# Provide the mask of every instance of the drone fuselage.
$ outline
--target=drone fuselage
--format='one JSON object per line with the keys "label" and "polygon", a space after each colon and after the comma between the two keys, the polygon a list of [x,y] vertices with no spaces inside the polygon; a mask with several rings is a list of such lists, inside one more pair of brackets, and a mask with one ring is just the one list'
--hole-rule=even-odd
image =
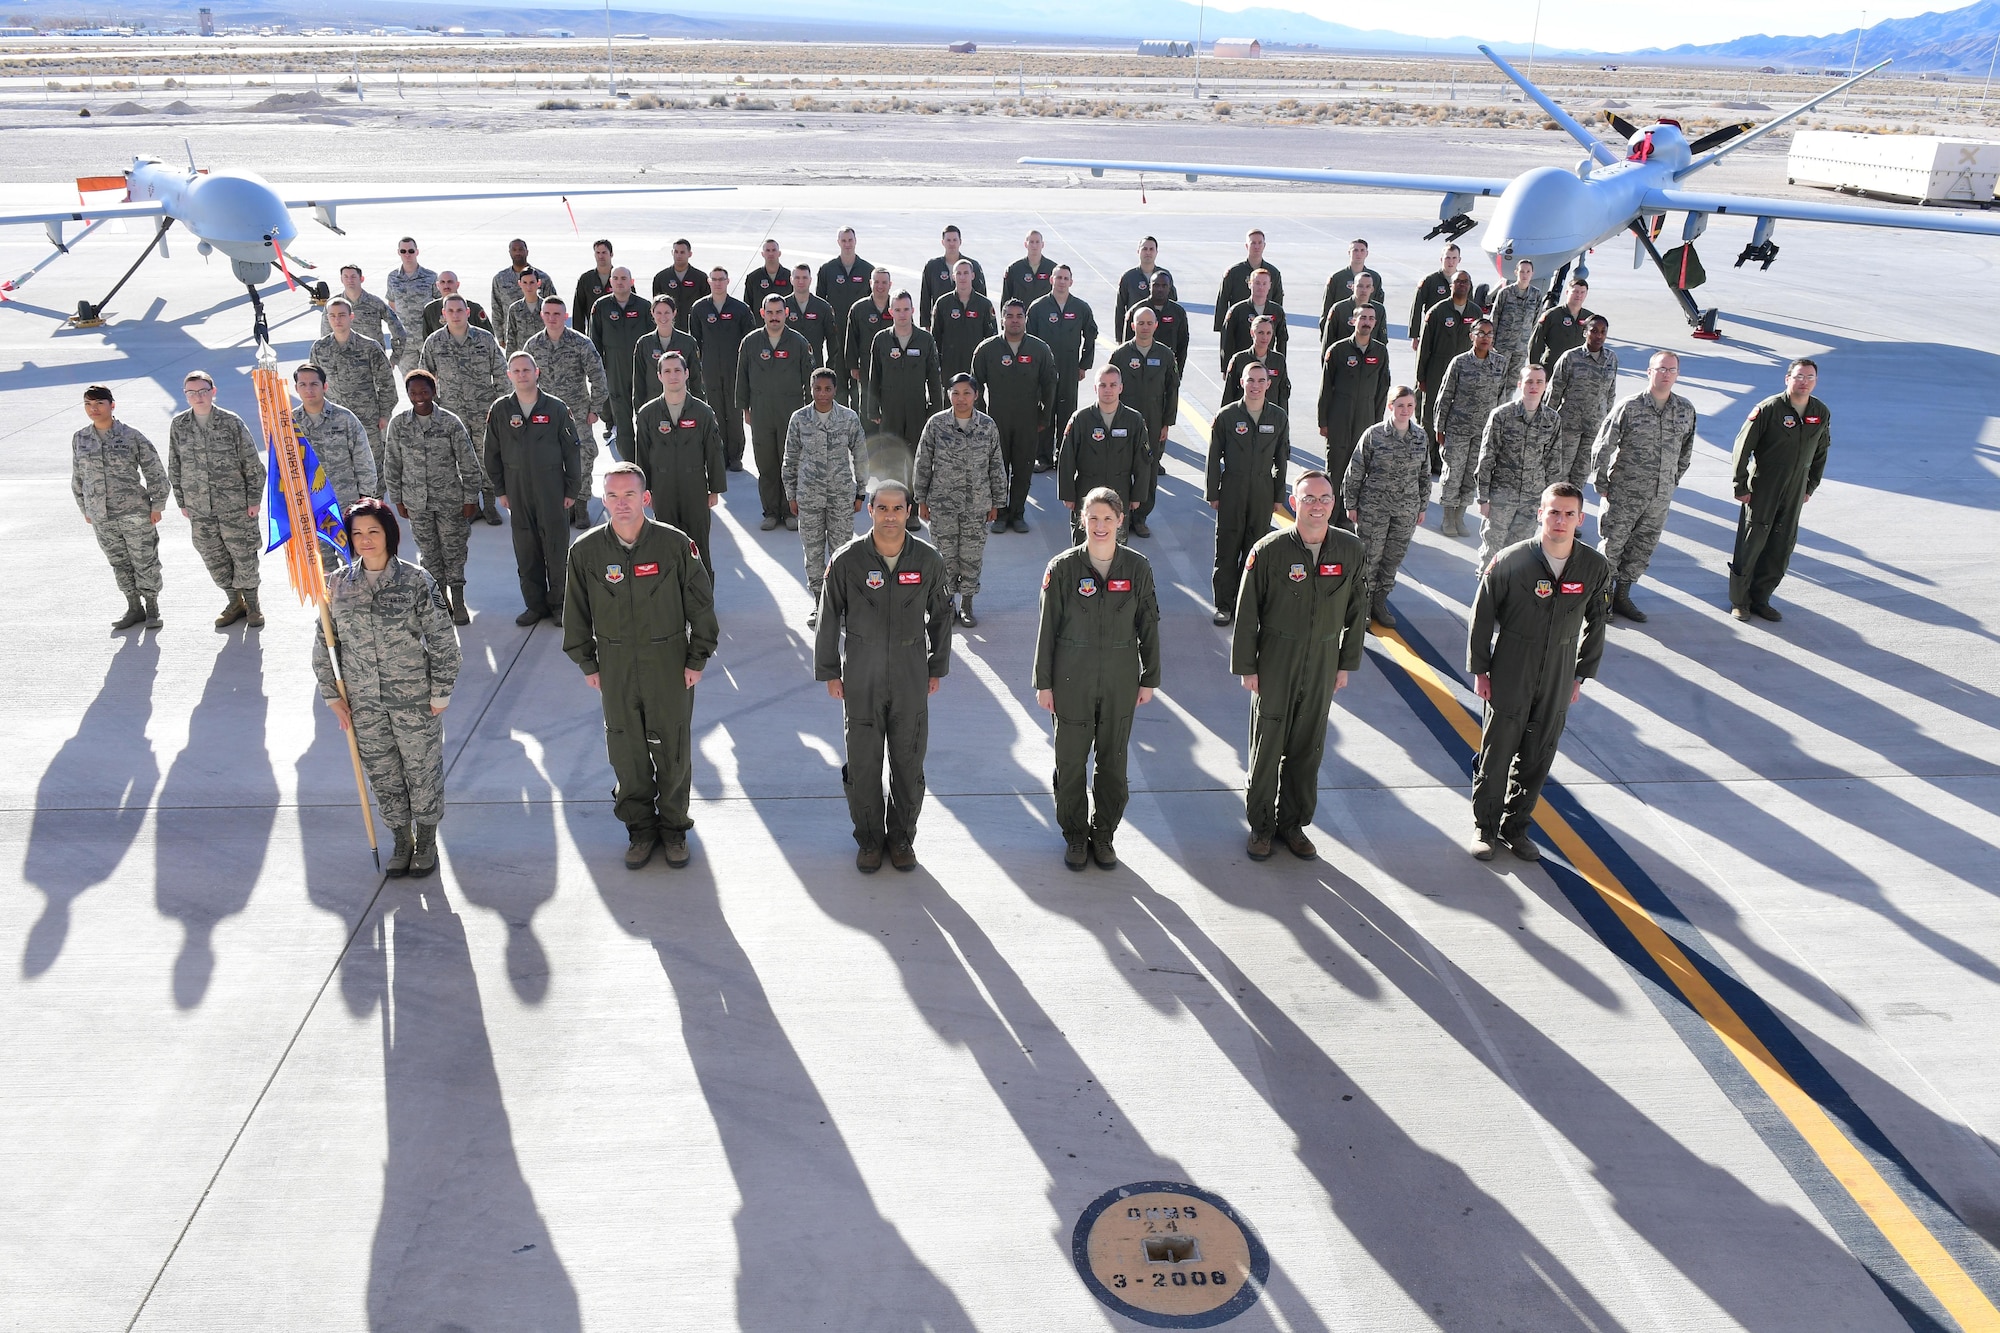
{"label": "drone fuselage", "polygon": [[297,228],[276,189],[254,172],[227,169],[208,172],[175,169],[154,158],[137,158],[126,175],[130,202],[160,201],[169,216],[201,242],[232,260],[238,278],[253,285],[266,279],[282,248],[295,239]]}

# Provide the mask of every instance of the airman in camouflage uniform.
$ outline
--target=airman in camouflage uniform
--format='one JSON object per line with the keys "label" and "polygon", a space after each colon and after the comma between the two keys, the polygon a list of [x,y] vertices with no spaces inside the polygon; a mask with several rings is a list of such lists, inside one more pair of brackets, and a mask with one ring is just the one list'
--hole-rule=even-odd
{"label": "airman in camouflage uniform", "polygon": [[418,248],[413,239],[406,237],[398,242],[399,266],[391,270],[385,282],[388,303],[400,323],[403,333],[398,336],[397,367],[402,372],[415,368],[428,332],[423,329],[424,312],[429,302],[440,296],[439,275],[417,261]]}
{"label": "airman in camouflage uniform", "polygon": [[[337,299],[346,301],[353,315],[353,331],[378,343],[392,359],[400,359],[410,339],[408,329],[395,309],[380,297],[361,288],[362,274],[360,268],[350,265],[339,270],[344,289]],[[332,332],[331,300],[323,310],[319,337],[324,338]]]}
{"label": "airman in camouflage uniform", "polygon": [[214,623],[219,630],[247,617],[252,628],[261,627],[264,621],[258,604],[259,560],[265,540],[258,521],[265,478],[265,460],[242,417],[214,405],[216,386],[206,372],[193,371],[183,380],[190,407],[170,421],[167,467],[170,484],[182,514],[189,519],[194,546],[214,580],[230,599]]}
{"label": "airman in camouflage uniform", "polygon": [[1502,549],[1533,535],[1541,492],[1550,481],[1559,458],[1560,414],[1545,402],[1546,374],[1540,367],[1527,362],[1520,373],[1518,393],[1489,413],[1482,436],[1476,470],[1477,495],[1484,520],[1478,566],[1484,570]]}
{"label": "airman in camouflage uniform", "polygon": [[1525,259],[1516,264],[1516,281],[1495,292],[1489,313],[1494,325],[1495,349],[1502,356],[1506,382],[1511,385],[1517,382],[1521,369],[1528,361],[1528,348],[1543,308],[1542,292],[1533,285],[1533,264]]}
{"label": "airman in camouflage uniform", "polygon": [[85,390],[85,407],[92,423],[72,435],[72,491],[76,502],[111,565],[118,588],[127,596],[127,612],[113,627],[117,631],[145,622],[150,629],[162,625],[156,601],[163,585],[156,526],[169,494],[168,478],[154,447],[143,434],[115,419],[115,403],[110,389],[94,384]]}
{"label": "airman in camouflage uniform", "polygon": [[[484,458],[487,411],[493,401],[510,391],[506,375],[506,354],[491,331],[475,326],[471,319],[472,304],[456,293],[446,299],[457,319],[447,319],[443,327],[426,339],[419,357],[419,367],[435,377],[439,403],[465,424],[476,459]],[[501,519],[494,500],[497,489],[482,474],[483,516],[489,525],[499,526]]]}
{"label": "airman in camouflage uniform", "polygon": [[[391,876],[429,874],[436,865],[435,830],[443,815],[443,709],[448,705],[461,663],[460,649],[442,591],[426,571],[394,557],[394,536],[389,537],[387,562],[379,569],[367,569],[364,557],[327,579],[327,604],[339,643],[340,677],[346,685],[348,718],[382,818],[395,833],[395,846],[386,869]],[[339,714],[339,687],[323,629],[316,621],[313,666],[322,696]],[[386,535],[396,533],[394,518],[378,500],[373,507]],[[370,515],[349,513],[349,529]]]}
{"label": "airman in camouflage uniform", "polygon": [[974,627],[973,598],[979,592],[988,524],[1008,501],[1009,483],[998,427],[991,417],[975,408],[977,385],[968,371],[953,376],[948,393],[951,406],[927,420],[919,440],[913,492],[923,519],[933,525],[933,542],[946,564],[946,593],[958,596],[957,620],[968,628]]}
{"label": "airman in camouflage uniform", "polygon": [[1440,491],[1441,531],[1446,536],[1465,536],[1464,515],[1475,494],[1474,468],[1477,457],[1477,443],[1488,416],[1505,393],[1504,361],[1494,352],[1491,322],[1482,318],[1475,322],[1472,349],[1452,359],[1434,396],[1432,427],[1442,459],[1442,478]]}
{"label": "airman in camouflage uniform", "polygon": [[541,307],[550,294],[532,273],[522,275],[520,284],[521,298],[514,300],[500,312],[501,326],[497,331],[504,347],[509,353],[524,350],[526,341],[542,330]]}
{"label": "airman in camouflage uniform", "polygon": [[1612,612],[1643,624],[1648,617],[1631,602],[1631,589],[1646,570],[1668,519],[1674,491],[1691,463],[1698,416],[1690,400],[1672,391],[1680,370],[1676,353],[1662,351],[1650,358],[1647,390],[1620,401],[1605,420],[1595,442],[1595,483],[1605,502],[1599,520],[1600,549],[1615,578]]}
{"label": "airman in camouflage uniform", "polygon": [[379,454],[382,444],[381,432],[397,404],[397,389],[394,371],[381,344],[344,325],[345,298],[336,298],[328,304],[328,317],[335,322],[333,331],[314,342],[308,359],[326,373],[328,398],[352,412],[360,420],[372,448]]}
{"label": "airman in camouflage uniform", "polygon": [[294,370],[294,381],[302,404],[291,411],[294,432],[311,443],[343,511],[364,496],[380,496],[376,456],[361,421],[353,413],[329,397],[327,385],[318,367],[309,363]]}
{"label": "airman in camouflage uniform", "polygon": [[398,412],[390,421],[381,469],[383,494],[411,524],[424,567],[447,591],[454,624],[470,623],[463,596],[467,550],[467,523],[478,511],[478,496],[484,479],[483,468],[462,418],[436,403],[438,383],[430,373],[418,368],[405,378],[412,405]]}
{"label": "airman in camouflage uniform", "polygon": [[834,401],[839,387],[836,371],[824,367],[813,373],[812,402],[794,411],[787,424],[782,470],[787,506],[799,524],[807,582],[815,606],[808,619],[808,628],[815,628],[826,568],[833,554],[853,538],[853,515],[861,508],[860,461],[866,435],[858,413]]}
{"label": "airman in camouflage uniform", "polygon": [[521,349],[533,357],[541,371],[540,385],[544,393],[561,399],[570,409],[578,432],[581,470],[577,502],[569,512],[573,528],[589,527],[587,508],[593,492],[593,478],[598,445],[593,425],[610,410],[610,382],[597,349],[588,337],[562,324],[566,308],[559,299],[548,299],[541,308],[543,329],[529,338]]}
{"label": "airman in camouflage uniform", "polygon": [[1340,489],[1364,548],[1363,577],[1369,592],[1372,618],[1379,624],[1392,629],[1398,623],[1386,605],[1415,528],[1421,521],[1429,495],[1429,442],[1421,425],[1415,421],[1416,397],[1410,388],[1399,386],[1392,391],[1385,420],[1364,431],[1351,456]]}
{"label": "airman in camouflage uniform", "polygon": [[1615,352],[1605,344],[1609,322],[1602,316],[1591,317],[1584,344],[1566,350],[1557,357],[1549,375],[1548,404],[1562,412],[1561,461],[1550,481],[1566,481],[1580,489],[1587,475],[1598,430],[1611,409],[1619,366]]}
{"label": "airman in camouflage uniform", "polygon": [[[555,294],[556,287],[550,275],[528,263],[528,248],[524,240],[517,238],[509,242],[510,265],[497,273],[493,278],[487,308],[496,318],[500,317],[514,304],[522,299],[525,293],[520,283],[521,275],[532,272],[537,282],[539,295]],[[528,332],[535,331],[532,325]]]}

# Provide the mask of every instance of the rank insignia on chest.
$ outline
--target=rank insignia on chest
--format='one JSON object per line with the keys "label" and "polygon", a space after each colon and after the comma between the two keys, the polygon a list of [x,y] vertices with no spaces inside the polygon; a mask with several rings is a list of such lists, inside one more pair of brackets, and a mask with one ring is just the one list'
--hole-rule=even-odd
{"label": "rank insignia on chest", "polygon": [[881,571],[870,571],[866,577],[866,585],[872,590],[878,590],[885,585],[885,577]]}
{"label": "rank insignia on chest", "polygon": [[1535,596],[1545,599],[1551,597],[1554,592],[1554,586],[1551,580],[1543,579],[1537,581],[1535,589]]}
{"label": "rank insignia on chest", "polygon": [[659,564],[652,562],[634,565],[634,575],[641,578],[658,575],[660,571]]}
{"label": "rank insignia on chest", "polygon": [[1289,577],[1293,582],[1303,582],[1307,576],[1304,563],[1293,563],[1290,568]]}
{"label": "rank insignia on chest", "polygon": [[1322,563],[1317,567],[1320,577],[1338,577],[1342,575],[1344,567],[1342,563]]}
{"label": "rank insignia on chest", "polygon": [[1560,584],[1560,591],[1566,595],[1580,594],[1584,592],[1586,586],[1580,581],[1573,582],[1565,581]]}
{"label": "rank insignia on chest", "polygon": [[1098,590],[1095,578],[1091,577],[1084,577],[1079,581],[1078,591],[1081,596],[1088,597],[1094,596]]}
{"label": "rank insignia on chest", "polygon": [[1132,587],[1130,579],[1110,579],[1107,583],[1107,590],[1114,593],[1123,592],[1130,592]]}
{"label": "rank insignia on chest", "polygon": [[523,418],[518,415],[510,417],[510,427],[518,428],[523,425]]}
{"label": "rank insignia on chest", "polygon": [[605,571],[605,582],[615,585],[624,581],[625,576],[623,568],[620,564],[607,564]]}
{"label": "rank insignia on chest", "polygon": [[1248,423],[1242,422],[1238,422],[1234,429],[1237,434],[1242,435],[1250,433]]}
{"label": "rank insignia on chest", "polygon": [[902,571],[897,574],[897,581],[899,585],[908,586],[917,585],[922,582],[922,575],[920,571]]}

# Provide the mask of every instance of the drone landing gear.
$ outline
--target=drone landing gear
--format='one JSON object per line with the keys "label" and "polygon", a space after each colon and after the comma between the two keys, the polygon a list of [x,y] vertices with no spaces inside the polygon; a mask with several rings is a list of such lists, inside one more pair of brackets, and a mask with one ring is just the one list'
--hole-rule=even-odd
{"label": "drone landing gear", "polygon": [[255,343],[260,351],[269,347],[269,329],[264,305],[255,284],[245,283],[253,308],[253,335]]}
{"label": "drone landing gear", "polygon": [[1641,224],[1634,222],[1631,229],[1662,275],[1681,307],[1694,338],[1706,341],[1720,341],[1723,335],[1716,328],[1717,309],[1700,307],[1686,288],[1674,282],[1667,266],[1649,234]]}
{"label": "drone landing gear", "polygon": [[165,217],[160,221],[153,240],[100,302],[94,304],[79,300],[76,314],[67,321],[75,327],[84,328],[101,326],[104,322],[103,309],[152,253],[164,240],[168,229],[174,220],[170,217]]}

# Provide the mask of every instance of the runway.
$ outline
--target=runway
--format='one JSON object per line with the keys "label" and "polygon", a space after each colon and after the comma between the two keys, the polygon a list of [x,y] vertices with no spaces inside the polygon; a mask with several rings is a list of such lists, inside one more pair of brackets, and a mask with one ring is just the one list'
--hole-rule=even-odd
{"label": "runway", "polygon": [[[1204,425],[1220,398],[1213,335],[1198,327],[1148,555],[1161,582],[1166,684],[1138,718],[1120,870],[1065,872],[1048,796],[1049,731],[1027,688],[1039,571],[1063,537],[1051,477],[1036,479],[1030,535],[990,538],[978,629],[961,633],[937,698],[917,872],[856,875],[839,781],[840,712],[811,677],[798,537],[758,531],[752,479],[734,474],[714,534],[723,643],[698,694],[694,865],[626,872],[595,701],[548,625],[522,632],[505,530],[474,527],[464,670],[449,712],[444,871],[430,882],[380,880],[362,839],[344,747],[309,678],[310,623],[268,561],[262,634],[211,630],[217,597],[173,511],[162,524],[165,630],[111,637],[117,594],[65,487],[82,386],[101,381],[160,448],[187,369],[214,372],[223,406],[250,412],[247,302],[188,246],[138,272],[101,330],[60,328],[76,299],[97,299],[146,239],[105,229],[0,311],[0,655],[9,762],[0,779],[9,1042],[0,1152],[12,1205],[0,1230],[9,1326],[57,1329],[1097,1329],[1138,1327],[1096,1301],[1070,1263],[1078,1214],[1120,1184],[1182,1180],[1226,1199],[1270,1252],[1269,1285],[1229,1327],[1280,1330],[1871,1330],[2000,1328],[2000,964],[2000,599],[1992,580],[2000,385],[1990,243],[1787,225],[1772,273],[1727,268],[1737,225],[1719,220],[1706,251],[1726,342],[1692,343],[1667,293],[1617,245],[1594,257],[1592,291],[1634,392],[1650,350],[1673,347],[1702,420],[1695,459],[1641,596],[1650,624],[1619,623],[1565,738],[1535,866],[1471,861],[1462,651],[1475,545],[1421,531],[1394,603],[1407,632],[1380,640],[1333,709],[1315,862],[1246,860],[1240,815],[1248,706],[1207,612],[1211,522],[1199,491]],[[996,278],[1033,225],[1108,327],[1112,285],[1147,232],[1197,305],[1259,224],[1304,314],[1353,235],[1371,239],[1398,334],[1413,281],[1434,266],[1430,200],[1341,195],[1018,186],[764,186],[670,201],[542,201],[445,211],[354,209],[298,246],[328,268],[357,256],[378,286],[403,233],[481,293],[517,234],[565,290],[602,234],[645,281],[677,235],[739,275],[767,234],[816,265],[853,224],[864,256],[912,278],[949,221]],[[1727,618],[1728,445],[1797,354],[1819,356],[1835,446],[1772,627]],[[301,358],[318,318],[283,289],[269,300],[284,366]],[[20,272],[43,248],[0,236],[0,271]],[[1314,386],[1301,383],[1292,412],[1307,440]]]}

